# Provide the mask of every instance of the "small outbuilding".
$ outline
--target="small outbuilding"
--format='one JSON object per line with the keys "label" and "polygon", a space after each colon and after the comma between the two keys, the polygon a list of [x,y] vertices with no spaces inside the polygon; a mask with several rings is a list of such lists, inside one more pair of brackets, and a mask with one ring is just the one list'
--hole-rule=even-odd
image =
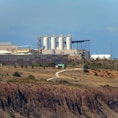
{"label": "small outbuilding", "polygon": [[57,63],[56,68],[61,68],[65,69],[66,68],[66,64],[58,64]]}

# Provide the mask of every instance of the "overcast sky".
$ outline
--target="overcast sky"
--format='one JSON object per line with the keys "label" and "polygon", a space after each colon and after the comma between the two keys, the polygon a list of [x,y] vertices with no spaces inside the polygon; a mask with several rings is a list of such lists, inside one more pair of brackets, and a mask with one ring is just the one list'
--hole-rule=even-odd
{"label": "overcast sky", "polygon": [[118,0],[0,0],[0,42],[12,42],[13,44],[22,45],[33,45],[33,47],[36,47],[37,40],[37,36],[52,35],[57,35],[55,36],[61,35],[61,34],[65,36],[69,34],[72,36],[73,40],[91,40],[91,54],[110,54],[111,50],[112,47],[113,57],[114,57],[118,58],[118,45],[117,47],[118,41]]}

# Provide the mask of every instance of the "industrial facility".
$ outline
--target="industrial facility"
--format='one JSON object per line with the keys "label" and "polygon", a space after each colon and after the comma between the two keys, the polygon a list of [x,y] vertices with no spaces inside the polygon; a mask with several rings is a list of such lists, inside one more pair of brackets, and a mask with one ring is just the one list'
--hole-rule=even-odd
{"label": "industrial facility", "polygon": [[0,42],[0,54],[10,54],[19,48],[17,47],[19,46],[15,45],[11,44],[13,43],[7,42]]}
{"label": "industrial facility", "polygon": [[[89,42],[89,40],[79,40],[73,41],[71,36],[69,35],[65,36],[59,35],[61,36],[56,36],[52,35],[54,36],[42,36],[37,38],[37,48],[33,49],[29,46],[21,46],[13,45],[13,44],[8,42],[4,42],[0,43],[0,63],[8,64],[12,64],[17,63],[21,64],[28,63],[26,64],[37,63],[42,63],[46,65],[47,63],[47,65],[51,63],[56,63],[54,64],[63,63],[67,63],[69,59],[79,59],[77,60],[86,59],[86,60],[90,59]],[[76,44],[76,48],[73,48],[73,44]]]}
{"label": "industrial facility", "polygon": [[[70,57],[68,58],[79,59],[84,59],[82,58],[88,59],[90,58],[89,43],[88,44],[89,40],[79,40],[73,41],[71,36],[69,35],[65,36],[59,35],[61,36],[54,36],[54,35],[50,37],[48,36],[38,37],[38,41],[37,46],[38,44],[38,50],[40,50],[40,54],[56,54],[61,55],[66,54]],[[75,42],[77,44],[77,48],[76,49],[71,47],[74,47],[72,46]],[[78,45],[79,44],[81,45]]]}
{"label": "industrial facility", "polygon": [[[27,45],[28,46],[17,46],[12,44],[8,42],[4,42],[0,43],[0,54],[3,55],[7,54],[16,55],[44,55],[48,54],[49,56],[49,54],[54,55],[67,55],[71,58],[83,59],[82,58],[88,59],[90,58],[90,54],[89,47],[87,43],[88,42],[90,41],[88,40],[79,40],[73,41],[71,36],[69,35],[65,36],[65,37],[61,35],[59,36],[58,37],[53,35],[54,36],[49,37],[49,36],[38,37],[37,42],[37,47],[36,49],[32,49],[31,47]],[[77,44],[77,48],[72,48],[72,46],[75,42]]]}

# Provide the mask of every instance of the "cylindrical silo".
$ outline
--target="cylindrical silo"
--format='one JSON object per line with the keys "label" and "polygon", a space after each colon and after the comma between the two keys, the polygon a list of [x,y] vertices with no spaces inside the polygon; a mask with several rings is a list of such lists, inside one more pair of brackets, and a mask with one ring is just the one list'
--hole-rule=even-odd
{"label": "cylindrical silo", "polygon": [[62,50],[64,49],[64,37],[63,36],[59,36],[59,40],[58,38],[59,44],[59,49]]}
{"label": "cylindrical silo", "polygon": [[43,45],[45,50],[48,50],[49,48],[49,43],[48,38],[49,37],[45,36],[43,38]]}
{"label": "cylindrical silo", "polygon": [[68,35],[66,38],[66,49],[69,49],[67,50],[72,49],[72,37]]}
{"label": "cylindrical silo", "polygon": [[56,49],[56,38],[57,37],[53,36],[51,38],[51,49]]}

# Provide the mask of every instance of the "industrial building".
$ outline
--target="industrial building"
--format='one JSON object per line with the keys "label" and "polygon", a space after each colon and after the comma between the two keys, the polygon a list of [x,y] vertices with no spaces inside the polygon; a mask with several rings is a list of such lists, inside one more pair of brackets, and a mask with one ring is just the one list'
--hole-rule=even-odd
{"label": "industrial building", "polygon": [[[79,40],[73,41],[71,36],[69,35],[65,36],[59,35],[61,36],[56,36],[52,35],[54,36],[49,37],[51,36],[46,36],[38,37],[37,48],[35,49],[33,49],[27,46],[28,47],[20,47],[16,45],[12,45],[14,44],[8,42],[4,42],[0,43],[0,54],[2,55],[6,54],[19,55],[48,55],[46,54],[55,55],[67,55],[70,57],[68,58],[84,59],[82,58],[89,59],[90,57],[89,45],[87,43],[90,41],[88,40]],[[76,49],[71,47],[73,44],[77,44],[77,45]]]}
{"label": "industrial building", "polygon": [[44,66],[47,66],[51,64],[56,64],[60,63],[67,64],[68,62],[67,63],[68,57],[68,55],[50,55],[46,54],[48,55],[0,55],[0,64],[7,65],[16,65],[14,64],[21,65],[28,65],[32,66],[31,65],[36,63],[40,64]]}
{"label": "industrial building", "polygon": [[[9,64],[13,64],[15,63],[22,64],[24,63],[29,65],[32,63],[40,63],[44,65],[45,64],[47,65],[51,63],[56,63],[54,64],[62,63],[66,64],[67,63],[69,59],[80,59],[78,60],[85,59],[89,59],[90,57],[90,52],[87,47],[87,46],[89,47],[87,43],[90,41],[88,40],[79,40],[73,41],[71,36],[69,35],[65,36],[59,35],[61,36],[56,36],[52,35],[54,36],[48,36],[38,37],[37,48],[35,49],[33,49],[29,47],[21,47],[11,44],[13,43],[6,42],[0,43],[0,63]],[[77,44],[77,49],[73,49],[72,46],[74,43]]]}
{"label": "industrial building", "polygon": [[0,42],[0,54],[10,54],[19,48],[17,47],[19,46],[15,45],[11,44],[13,43],[7,42]]}
{"label": "industrial building", "polygon": [[[85,58],[86,59],[90,59],[90,53],[89,49],[86,48],[89,47],[87,43],[88,42],[90,41],[88,40],[80,40],[72,41],[72,37],[69,35],[65,36],[59,35],[61,36],[54,36],[54,35],[50,37],[48,36],[38,37],[38,49],[39,49],[41,54],[56,54],[60,55],[67,54],[69,56],[70,60],[71,58],[76,59],[81,59]],[[77,49],[73,49],[72,47],[73,43],[76,43],[77,44],[77,48]],[[78,46],[78,45],[81,44],[81,48],[80,46]],[[82,46],[83,42],[84,44],[84,46]],[[78,48],[79,47],[80,47],[79,50]]]}

